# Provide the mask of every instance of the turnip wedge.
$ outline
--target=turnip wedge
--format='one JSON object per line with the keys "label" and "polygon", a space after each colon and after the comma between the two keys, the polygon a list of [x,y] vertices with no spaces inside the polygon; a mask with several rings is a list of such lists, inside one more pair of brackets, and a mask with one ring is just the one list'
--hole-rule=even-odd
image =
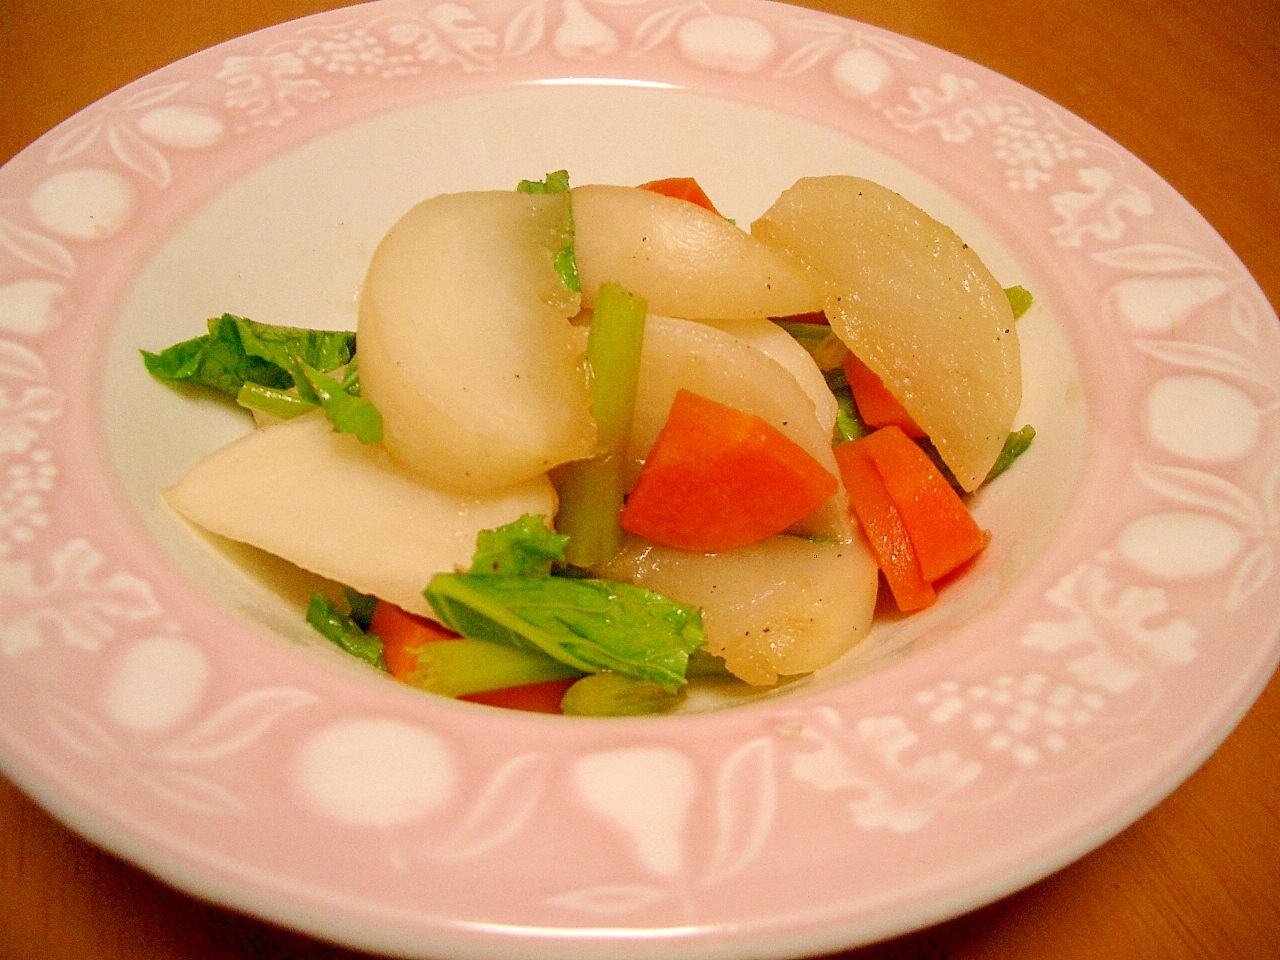
{"label": "turnip wedge", "polygon": [[821,296],[802,267],[785,253],[762,243],[726,219],[691,203],[638,188],[589,184],[572,189],[576,260],[585,307],[591,307],[600,284],[612,280],[648,300],[650,312],[686,318],[763,318],[820,310]]}
{"label": "turnip wedge", "polygon": [[975,253],[951,230],[891,190],[855,176],[801,178],[752,226],[752,235],[791,253],[822,279],[823,308],[834,332],[879,378],[932,441],[964,490],[972,491],[985,479],[1007,438],[1021,400],[1020,350],[1010,298]]}
{"label": "turnip wedge", "polygon": [[391,228],[374,253],[361,295],[357,333],[362,395],[372,401],[383,417],[383,442],[394,458],[435,487],[469,495],[502,489],[543,474],[554,465],[592,455],[596,438],[585,361],[586,331],[569,323],[580,307],[580,294],[568,288],[556,266],[573,234],[568,192],[532,194],[512,190],[441,195],[416,206]]}
{"label": "turnip wedge", "polygon": [[543,475],[509,489],[474,497],[432,490],[396,464],[380,445],[363,445],[355,436],[334,432],[321,413],[314,412],[255,431],[205,458],[163,496],[172,508],[192,522],[216,534],[260,548],[305,569],[389,601],[416,614],[435,616],[420,591],[433,575],[470,563],[479,531],[512,522],[525,514],[554,515],[557,500],[550,482]]}
{"label": "turnip wedge", "polygon": [[707,653],[724,658],[728,671],[749,684],[771,686],[782,676],[812,672],[831,663],[867,635],[876,605],[879,578],[876,562],[861,534],[847,543],[821,543],[785,535],[715,554],[693,553],[655,545],[633,537],[613,561],[598,570],[600,576],[634,584],[702,609]]}

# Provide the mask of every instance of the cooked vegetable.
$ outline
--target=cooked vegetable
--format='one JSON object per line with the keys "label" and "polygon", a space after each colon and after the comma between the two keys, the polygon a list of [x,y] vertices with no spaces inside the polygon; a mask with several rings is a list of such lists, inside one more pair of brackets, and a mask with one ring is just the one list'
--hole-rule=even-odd
{"label": "cooked vegetable", "polygon": [[874,463],[888,493],[898,510],[916,553],[924,579],[933,582],[950,573],[984,549],[990,541],[990,534],[982,530],[973,519],[960,497],[947,482],[924,451],[897,426],[888,426],[874,432],[856,442]]}
{"label": "cooked vegetable", "polygon": [[317,411],[304,416],[259,429],[206,457],[163,496],[177,512],[213,533],[250,544],[328,578],[422,614],[431,612],[420,591],[434,573],[450,571],[472,559],[477,532],[515,520],[524,514],[554,514],[556,494],[546,477],[537,477],[513,488],[481,496],[466,496],[430,489],[395,463],[379,445],[362,445],[355,437],[334,432]]}
{"label": "cooked vegetable", "polygon": [[[557,251],[553,262],[557,273],[568,290],[578,293],[581,289],[580,280],[577,270],[574,251],[574,230],[571,205],[568,226],[561,248]],[[517,191],[529,194],[567,193],[570,188],[567,170],[560,170],[546,175],[543,181],[522,180],[517,186]]]}
{"label": "cooked vegetable", "polygon": [[718,212],[710,199],[695,179],[691,177],[677,177],[652,181],[639,185],[640,189],[647,190],[677,199],[688,201],[718,215]]}
{"label": "cooked vegetable", "polygon": [[842,444],[835,448],[835,454],[845,486],[849,494],[851,508],[856,515],[899,609],[904,612],[912,612],[932,605],[936,599],[935,589],[923,576],[920,562],[900,513],[874,463],[859,439]]}
{"label": "cooked vegetable", "polygon": [[1021,398],[1021,367],[1017,333],[1008,296],[977,256],[953,231],[892,191],[854,176],[801,178],[752,227],[752,234],[793,254],[823,279],[823,309],[837,335],[879,378],[933,442],[965,490],[977,488],[994,463],[1009,432]]}
{"label": "cooked vegetable", "polygon": [[391,228],[374,253],[361,295],[358,328],[362,393],[382,411],[385,445],[394,458],[435,487],[470,494],[494,491],[537,477],[555,465],[592,455],[595,439],[585,361],[585,331],[568,322],[579,310],[579,296],[565,287],[554,262],[571,235],[570,194],[496,191],[439,196],[416,206]]}
{"label": "cooked vegetable", "polygon": [[[463,697],[575,678],[582,674],[543,654],[486,641],[465,639],[432,620],[414,616],[389,603],[381,602],[376,608],[370,629],[381,638],[387,668],[397,679],[428,692],[454,697]],[[518,699],[522,694],[511,694]]]}
{"label": "cooked vegetable", "polygon": [[773,322],[759,319],[711,320],[713,325],[763,353],[786,369],[813,403],[819,425],[829,437],[834,428],[838,407],[837,401],[812,355],[797,339]]}
{"label": "cooked vegetable", "polygon": [[618,556],[599,572],[600,576],[631,582],[701,609],[707,645],[690,656],[687,676],[723,675],[725,668],[747,683],[768,686],[785,676],[807,673],[831,663],[865,637],[871,627],[879,581],[876,562],[861,534],[855,531],[853,541],[842,543],[818,542],[790,535],[775,536],[759,543],[712,555],[671,549],[631,537]]}
{"label": "cooked vegetable", "polygon": [[600,580],[501,575],[436,574],[424,593],[439,618],[462,635],[543,653],[583,673],[610,670],[652,680],[673,691],[684,684],[688,653],[704,643],[699,611],[634,586]]}
{"label": "cooked vegetable", "polygon": [[561,703],[566,693],[578,680],[577,676],[561,679],[463,695],[456,699],[485,705],[528,712],[558,714],[562,712]]}
{"label": "cooked vegetable", "polygon": [[757,542],[788,529],[839,490],[836,478],[806,451],[764,420],[682,389],[677,392],[666,423],[655,442],[621,515],[622,527],[630,533],[664,545],[699,552],[717,552]]}
{"label": "cooked vegetable", "polygon": [[665,712],[675,707],[682,699],[681,694],[669,692],[657,683],[615,673],[598,673],[581,678],[570,686],[563,696],[560,706],[563,714],[579,716],[639,716]]}
{"label": "cooked vegetable", "polygon": [[480,539],[470,573],[436,575],[423,592],[441,621],[465,637],[492,640],[522,649],[540,651],[585,674],[608,670],[652,680],[673,691],[683,684],[688,654],[704,644],[700,611],[629,584],[585,578],[562,578],[549,575],[566,538],[545,529],[545,517],[525,517]]}
{"label": "cooked vegetable", "polygon": [[[708,324],[651,315],[647,323],[639,387],[628,458],[633,466],[629,478],[633,481],[666,421],[677,391],[682,388],[766,421],[802,448],[834,476],[837,470],[831,448],[831,436],[818,420],[812,401],[786,369],[750,344]],[[854,535],[843,490],[838,491],[788,532],[845,540]]]}
{"label": "cooked vegetable", "polygon": [[645,299],[629,293],[616,283],[605,283],[599,292],[588,339],[587,357],[591,374],[591,413],[597,425],[596,454],[590,459],[566,463],[556,480],[561,502],[555,529],[569,538],[564,557],[568,562],[587,568],[610,560],[622,544],[622,531],[619,518],[627,488],[625,452],[630,438],[639,377],[647,306]]}
{"label": "cooked vegetable", "polygon": [[354,333],[339,331],[323,331],[268,325],[227,314],[207,321],[208,334],[173,345],[158,354],[141,351],[147,370],[158,379],[210,387],[235,398],[247,382],[283,390],[294,386],[293,365],[296,359],[321,372],[333,371],[350,363],[354,349]]}
{"label": "cooked vegetable", "polygon": [[880,378],[855,356],[850,354],[845,360],[842,366],[861,420],[869,427],[874,428],[895,425],[910,437],[922,439],[925,435],[906,410],[886,388]]}
{"label": "cooked vegetable", "polygon": [[311,597],[306,614],[306,622],[346,652],[382,670],[388,669],[383,653],[383,644],[378,636],[368,634],[353,614],[342,612],[334,601],[323,594],[317,593]]}
{"label": "cooked vegetable", "polygon": [[996,462],[983,482],[989,482],[1007,470],[1024,453],[1029,449],[1036,435],[1034,428],[1029,425],[1025,425],[1018,430],[1011,433],[1007,439]]}
{"label": "cooked vegetable", "polygon": [[638,188],[589,184],[572,189],[576,261],[582,284],[583,306],[593,307],[595,292],[603,282],[615,281],[648,300],[651,313],[690,318],[761,318],[820,309],[822,300],[803,268],[785,252],[766,246],[724,218],[694,204]]}

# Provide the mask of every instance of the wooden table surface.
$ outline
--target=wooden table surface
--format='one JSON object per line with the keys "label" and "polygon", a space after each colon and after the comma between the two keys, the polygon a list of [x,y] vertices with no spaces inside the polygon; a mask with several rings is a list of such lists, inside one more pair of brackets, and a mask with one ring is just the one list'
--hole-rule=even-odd
{"label": "wooden table surface", "polygon": [[[1190,200],[1235,249],[1275,306],[1280,298],[1280,0],[982,0],[806,0],[807,5],[848,16],[937,45],[999,71],[1061,104],[1128,147]],[[840,954],[843,960],[894,958],[1032,958],[1036,960],[1230,958],[1258,960],[1280,956],[1280,680],[1273,680],[1243,722],[1201,769],[1154,810],[1100,849],[1027,890],[959,919],[884,944]],[[226,960],[247,958],[352,959],[362,956],[189,898],[80,840],[0,778],[0,960]],[[48,129],[125,83],[196,50],[268,25],[342,5],[322,0],[140,0],[2,0],[0,24],[0,161],[7,160]]]}

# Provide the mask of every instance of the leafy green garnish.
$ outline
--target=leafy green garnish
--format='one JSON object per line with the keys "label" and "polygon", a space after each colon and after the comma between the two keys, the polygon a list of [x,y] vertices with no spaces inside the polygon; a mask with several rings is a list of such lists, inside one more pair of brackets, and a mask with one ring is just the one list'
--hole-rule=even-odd
{"label": "leafy green garnish", "polygon": [[683,686],[689,653],[704,643],[700,611],[634,585],[601,580],[507,575],[437,574],[423,592],[441,621],[465,637],[489,640],[527,650],[538,650],[580,671],[591,673],[608,670],[654,681],[670,691]]}
{"label": "leafy green garnish", "polygon": [[363,594],[349,587],[343,586],[343,592],[349,608],[351,618],[362,630],[369,631],[373,615],[379,601],[376,596]]}
{"label": "leafy green garnish", "polygon": [[301,377],[297,379],[300,394],[324,408],[327,417],[338,432],[354,434],[362,443],[368,444],[382,441],[383,423],[381,415],[371,402],[364,398],[352,395],[344,390],[340,381],[305,364],[300,364]]}
{"label": "leafy green garnish", "polygon": [[516,189],[520,192],[530,194],[546,194],[566,192],[570,191],[569,176],[567,170],[562,169],[554,172],[547,173],[542,181],[521,180],[518,184]]}
{"label": "leafy green garnish", "polygon": [[543,516],[526,514],[518,520],[504,526],[480,532],[477,536],[477,547],[470,570],[470,574],[487,575],[549,576],[553,562],[562,560],[568,537],[550,531]]}
{"label": "leafy green garnish", "polygon": [[1031,293],[1019,284],[1004,289],[1016,320],[1020,317],[1033,305],[1033,297]]}
{"label": "leafy green garnish", "polygon": [[1008,469],[1030,446],[1036,434],[1034,427],[1025,424],[1022,428],[1009,434],[994,464],[983,482],[987,483]]}
{"label": "leafy green garnish", "polygon": [[520,649],[539,651],[585,674],[607,670],[654,681],[671,691],[683,685],[689,653],[705,643],[699,610],[633,585],[583,577],[550,576],[553,566],[562,562],[566,537],[548,532],[544,517],[527,515],[513,523],[478,535],[476,555],[469,573],[436,574],[423,593],[441,620],[464,637],[493,641]]}
{"label": "leafy green garnish", "polygon": [[[208,321],[208,334],[172,346],[158,354],[141,351],[147,371],[162,381],[187,383],[211,388],[235,398],[243,406],[285,419],[321,406],[336,430],[354,434],[364,443],[378,442],[382,434],[381,416],[370,402],[359,397],[359,380],[354,361],[355,333],[344,331],[327,331],[269,325],[226,314]],[[345,367],[341,381],[327,374]]]}
{"label": "leafy green garnish", "polygon": [[306,614],[307,623],[348,653],[381,670],[388,670],[384,659],[382,641],[375,635],[367,633],[354,616],[343,612],[335,602],[323,594],[317,593],[311,597]]}
{"label": "leafy green garnish", "polygon": [[[570,203],[567,229],[564,244],[554,257],[554,266],[566,288],[574,292],[580,292],[581,285],[574,255],[574,227]],[[546,174],[544,181],[520,180],[516,189],[520,192],[528,194],[545,194],[570,193],[569,173],[564,169]]]}
{"label": "leafy green garnish", "polygon": [[838,404],[833,443],[837,444],[865,436],[869,431],[858,410],[845,374],[841,367],[824,372],[824,376]]}

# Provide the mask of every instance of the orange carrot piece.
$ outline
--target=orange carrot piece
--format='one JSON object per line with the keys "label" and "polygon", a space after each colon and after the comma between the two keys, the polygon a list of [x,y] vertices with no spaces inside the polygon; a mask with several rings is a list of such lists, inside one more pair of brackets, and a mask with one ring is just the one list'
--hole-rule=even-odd
{"label": "orange carrot piece", "polygon": [[458,639],[460,635],[431,619],[410,613],[391,603],[380,600],[376,605],[368,631],[382,639],[384,659],[390,673],[399,680],[405,681],[418,666],[416,651],[422,644],[441,640]]}
{"label": "orange carrot piece", "polygon": [[858,411],[864,423],[873,428],[895,425],[901,428],[909,437],[922,438],[926,435],[898,400],[894,397],[875,373],[854,355],[850,354],[842,364]]}
{"label": "orange carrot piece", "polygon": [[623,529],[637,536],[678,549],[710,553],[758,542],[781,532],[803,518],[838,490],[837,478],[797,444],[762,419],[681,389],[620,516]]}
{"label": "orange carrot piece", "polygon": [[679,177],[655,180],[640,185],[639,188],[674,198],[689,201],[719,216],[719,213],[695,179],[691,177]]}
{"label": "orange carrot piece", "polygon": [[834,451],[849,498],[852,512],[856,515],[899,608],[902,612],[911,612],[930,606],[936,599],[936,593],[922,572],[920,562],[902,518],[875,465],[860,441],[849,441],[836,446]]}
{"label": "orange carrot piece", "polygon": [[897,507],[919,558],[924,577],[931,582],[943,577],[974,557],[990,543],[990,534],[980,528],[969,512],[964,502],[946,480],[928,455],[897,426],[887,426],[857,441],[874,463],[890,496]]}
{"label": "orange carrot piece", "polygon": [[565,692],[580,678],[572,677],[565,679],[549,681],[460,696],[456,699],[498,707],[533,712],[561,714],[560,704]]}

